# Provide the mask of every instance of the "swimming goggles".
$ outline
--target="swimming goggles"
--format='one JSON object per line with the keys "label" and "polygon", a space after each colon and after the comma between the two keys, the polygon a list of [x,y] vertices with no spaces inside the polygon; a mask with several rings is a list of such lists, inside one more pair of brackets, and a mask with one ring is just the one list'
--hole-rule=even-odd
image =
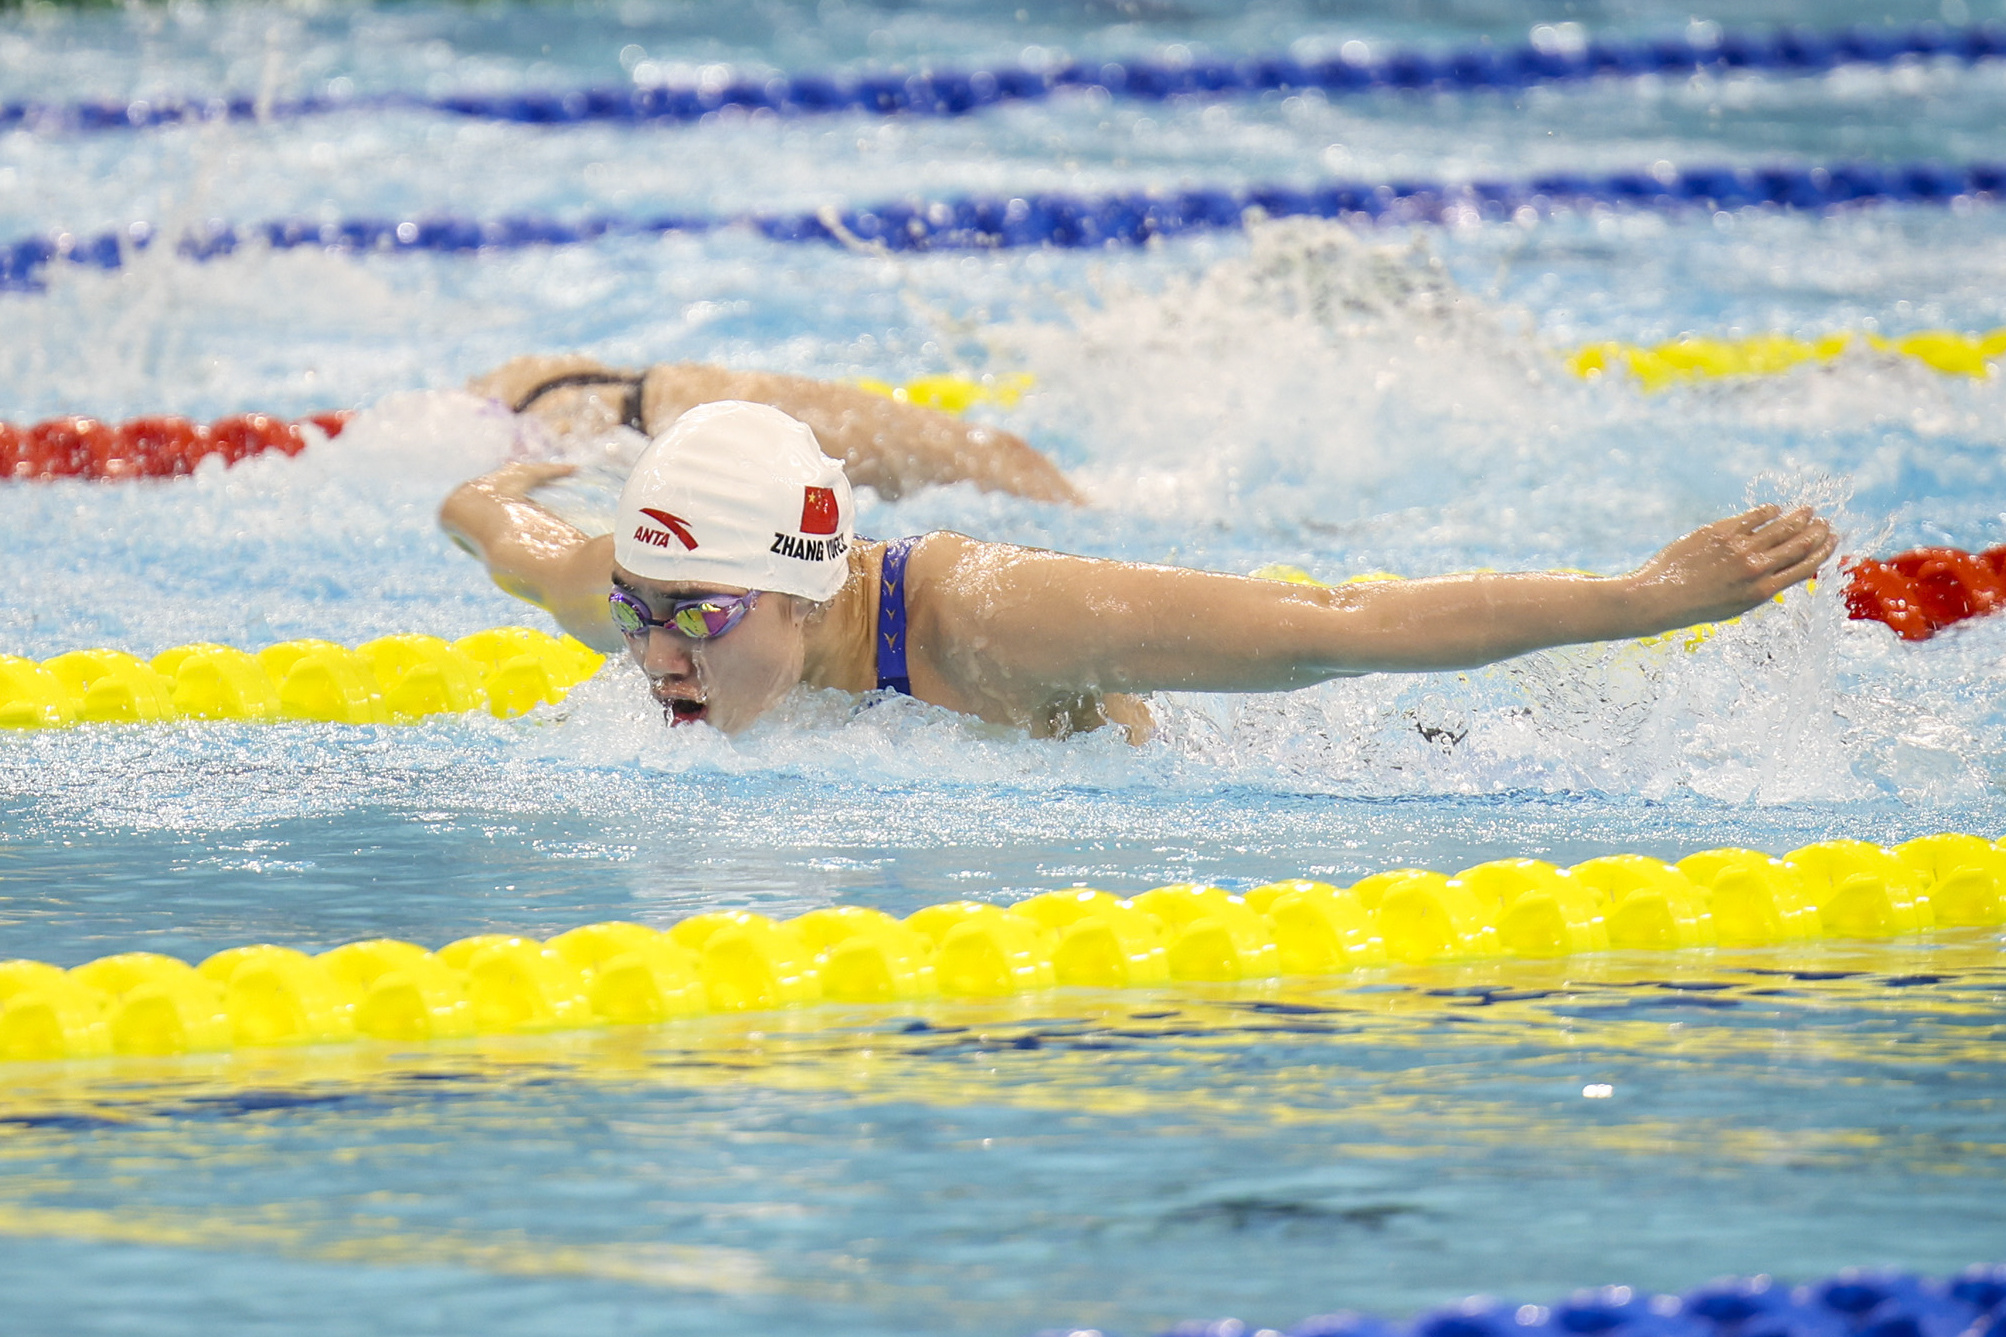
{"label": "swimming goggles", "polygon": [[737,625],[757,602],[760,594],[756,591],[741,595],[712,595],[674,601],[665,617],[653,618],[648,604],[623,589],[614,588],[608,597],[612,622],[628,638],[643,638],[652,627],[673,628],[691,639],[706,640],[721,637]]}

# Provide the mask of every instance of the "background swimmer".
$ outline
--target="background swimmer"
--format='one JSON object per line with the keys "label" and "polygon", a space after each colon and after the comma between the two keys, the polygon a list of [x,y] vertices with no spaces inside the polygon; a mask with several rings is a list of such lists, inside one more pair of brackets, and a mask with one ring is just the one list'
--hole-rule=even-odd
{"label": "background swimmer", "polygon": [[1759,507],[1680,537],[1632,573],[1607,578],[1556,573],[1478,573],[1324,588],[995,544],[948,532],[884,543],[852,540],[850,483],[807,426],[766,405],[721,401],[689,410],[641,456],[621,495],[614,533],[591,539],[529,498],[529,489],[566,471],[564,466],[514,464],[458,489],[442,509],[442,525],[487,563],[497,582],[550,610],[571,634],[609,652],[625,644],[672,723],[706,721],[729,733],[744,729],[798,684],[858,692],[887,687],[947,708],[1049,737],[1116,722],[1139,742],[1151,726],[1139,694],[1159,690],[1258,692],[1289,690],[1348,675],[1466,669],[1554,645],[1642,636],[1734,616],[1814,574],[1836,546],[1828,524],[1809,511]]}
{"label": "background swimmer", "polygon": [[468,383],[471,391],[538,419],[558,437],[589,437],[625,426],[651,439],[696,405],[734,399],[769,405],[810,426],[823,448],[841,460],[851,481],[892,500],[923,486],[962,482],[1035,500],[1081,504],[1086,500],[1050,461],[1016,435],[928,408],[898,402],[849,385],[788,375],[693,364],[661,364],[639,371],[610,368],[582,355],[520,357]]}

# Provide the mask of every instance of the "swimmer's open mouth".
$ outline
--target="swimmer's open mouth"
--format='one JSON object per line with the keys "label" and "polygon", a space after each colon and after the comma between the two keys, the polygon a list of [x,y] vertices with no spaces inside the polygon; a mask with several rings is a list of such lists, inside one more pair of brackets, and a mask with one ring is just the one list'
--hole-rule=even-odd
{"label": "swimmer's open mouth", "polygon": [[700,699],[673,698],[662,699],[665,717],[672,726],[701,721],[705,717],[708,703]]}

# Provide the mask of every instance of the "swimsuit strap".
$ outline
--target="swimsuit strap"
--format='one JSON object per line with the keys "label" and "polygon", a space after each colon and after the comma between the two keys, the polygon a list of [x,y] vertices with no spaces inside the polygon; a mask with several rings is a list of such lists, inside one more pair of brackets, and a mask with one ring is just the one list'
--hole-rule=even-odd
{"label": "swimsuit strap", "polygon": [[907,615],[905,577],[907,560],[912,548],[926,536],[920,535],[895,539],[886,544],[883,551],[879,598],[877,660],[878,688],[891,690],[904,695],[912,695],[907,664]]}
{"label": "swimsuit strap", "polygon": [[512,407],[513,412],[521,414],[547,394],[562,389],[595,385],[623,385],[628,388],[623,404],[623,424],[645,435],[646,429],[642,402],[646,373],[625,373],[593,371],[568,373],[550,378],[540,383],[519,399]]}

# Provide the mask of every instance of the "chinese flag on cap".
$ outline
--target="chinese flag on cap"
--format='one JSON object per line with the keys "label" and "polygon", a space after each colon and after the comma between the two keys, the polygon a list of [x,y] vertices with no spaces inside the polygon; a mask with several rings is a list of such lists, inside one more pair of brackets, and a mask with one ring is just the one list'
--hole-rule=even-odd
{"label": "chinese flag on cap", "polygon": [[805,535],[835,535],[841,526],[836,493],[832,488],[808,485],[804,489],[804,502],[799,531]]}

